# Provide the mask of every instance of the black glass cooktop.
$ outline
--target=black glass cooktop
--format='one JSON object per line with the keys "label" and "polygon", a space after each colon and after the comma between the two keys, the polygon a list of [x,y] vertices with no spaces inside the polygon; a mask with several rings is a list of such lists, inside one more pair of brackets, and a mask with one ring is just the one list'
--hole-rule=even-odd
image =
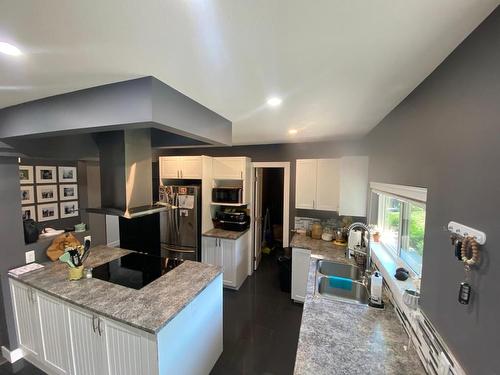
{"label": "black glass cooktop", "polygon": [[182,263],[183,260],[164,257],[140,253],[132,253],[109,262],[93,268],[92,273],[92,277],[110,282],[116,284],[135,289],[140,289],[173,269]]}

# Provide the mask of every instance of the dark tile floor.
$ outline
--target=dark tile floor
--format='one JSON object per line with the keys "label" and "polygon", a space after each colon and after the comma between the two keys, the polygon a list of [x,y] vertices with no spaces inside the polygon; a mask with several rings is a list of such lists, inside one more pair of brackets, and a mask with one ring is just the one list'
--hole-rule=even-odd
{"label": "dark tile floor", "polygon": [[20,375],[43,375],[46,373],[35,367],[28,362],[23,359],[21,359],[13,364],[7,362],[1,365],[0,366],[0,375],[13,375],[11,374]]}
{"label": "dark tile floor", "polygon": [[288,375],[293,373],[296,352],[302,313],[302,305],[294,304],[290,298],[290,293],[285,293],[280,290],[278,274],[279,270],[275,256],[268,256],[263,258],[260,266],[256,272],[246,280],[239,291],[224,290],[224,351],[212,371],[211,375],[228,374],[235,374],[255,375],[259,374],[274,375]]}
{"label": "dark tile floor", "polygon": [[[297,345],[302,312],[302,306],[291,302],[289,293],[285,293],[280,290],[276,257],[271,255],[263,257],[261,264],[257,271],[245,281],[239,291],[224,290],[224,350],[210,375],[228,374],[233,375],[243,374],[248,375],[288,375],[293,373]],[[0,375],[41,375],[46,374],[22,359],[13,364],[7,363],[0,365]]]}

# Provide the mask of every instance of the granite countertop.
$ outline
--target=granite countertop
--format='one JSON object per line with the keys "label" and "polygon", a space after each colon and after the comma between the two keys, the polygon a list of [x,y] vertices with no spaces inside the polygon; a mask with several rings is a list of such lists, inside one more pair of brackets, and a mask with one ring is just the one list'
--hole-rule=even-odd
{"label": "granite countertop", "polygon": [[[190,261],[186,261],[179,266],[139,290],[129,288],[94,278],[75,281],[68,281],[68,266],[60,262],[49,262],[44,264],[46,268],[13,279],[53,296],[106,317],[116,320],[151,333],[156,334],[215,279],[222,271],[220,267]],[[128,250],[103,246],[93,247],[89,256],[84,267],[95,267],[132,252]]]}
{"label": "granite countertop", "polygon": [[247,228],[246,230],[242,231],[233,231],[216,228],[214,228],[202,234],[204,235],[203,236],[219,238],[226,239],[235,240],[239,238],[245,234],[249,229]]}
{"label": "granite countertop", "polygon": [[337,245],[332,241],[328,241],[313,239],[308,236],[300,234],[294,234],[294,235],[290,243],[290,247],[300,248],[305,249],[311,250],[311,255],[317,259],[324,259],[331,260],[342,263],[346,263],[355,264],[354,259],[346,259],[345,254],[346,246]]}
{"label": "granite countertop", "polygon": [[414,348],[405,351],[404,346],[408,344],[408,337],[390,304],[386,304],[386,308],[381,310],[361,305],[326,299],[315,294],[316,263],[318,259],[348,262],[344,256],[344,248],[319,240],[306,239],[301,235],[294,235],[291,246],[311,249],[312,255],[309,272],[306,299],[304,305],[295,365],[294,375],[312,374],[316,375],[327,374],[397,374],[406,373],[414,375],[426,373]]}

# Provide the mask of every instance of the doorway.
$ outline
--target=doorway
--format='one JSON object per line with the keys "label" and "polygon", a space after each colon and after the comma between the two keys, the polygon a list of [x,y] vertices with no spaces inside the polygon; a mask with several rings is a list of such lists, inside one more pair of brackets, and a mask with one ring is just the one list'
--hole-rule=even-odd
{"label": "doorway", "polygon": [[263,252],[268,253],[277,248],[289,247],[289,198],[290,176],[290,162],[259,162],[253,164],[253,200],[254,204],[253,209],[254,216],[253,221],[254,230],[253,243],[253,270],[258,269]]}

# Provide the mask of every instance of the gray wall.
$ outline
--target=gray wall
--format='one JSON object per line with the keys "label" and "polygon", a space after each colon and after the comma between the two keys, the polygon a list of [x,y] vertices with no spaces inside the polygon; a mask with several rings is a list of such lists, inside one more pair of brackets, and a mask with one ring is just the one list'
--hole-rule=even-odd
{"label": "gray wall", "polygon": [[[497,8],[425,81],[376,127],[368,137],[370,149],[370,181],[428,187],[426,230],[422,285],[422,308],[441,334],[469,374],[497,374],[500,368],[500,327],[498,318],[500,306],[500,223],[499,219],[500,175],[498,164],[500,160],[500,8]],[[473,301],[468,307],[457,302],[459,283],[464,280],[463,266],[454,258],[448,234],[443,228],[451,219],[482,230],[488,235],[487,244],[481,248],[482,262],[479,269],[473,272]]]}
{"label": "gray wall", "polygon": [[0,158],[0,174],[1,178],[0,189],[0,213],[0,237],[1,241],[0,252],[0,280],[4,304],[5,319],[5,323],[7,327],[8,336],[0,337],[0,342],[8,347],[17,348],[17,343],[13,320],[12,308],[7,274],[7,270],[24,263],[24,240],[21,215],[20,189],[18,163],[16,158]]}
{"label": "gray wall", "polygon": [[[50,245],[51,240],[45,240],[35,244],[25,245],[24,240],[21,214],[20,189],[18,163],[17,157],[0,157],[0,174],[1,178],[0,189],[0,238],[2,242],[0,249],[0,278],[3,300],[3,305],[0,309],[0,344],[12,349],[17,348],[17,340],[15,332],[13,315],[7,276],[7,270],[25,264],[25,250],[36,250],[36,261],[42,262],[47,260],[45,253],[46,248]],[[100,204],[95,201],[100,199],[100,184],[98,163],[93,162],[78,162],[79,186],[79,197],[81,206],[84,207],[88,204]],[[83,214],[81,219],[89,225],[90,230],[87,234],[92,234],[93,244],[105,244],[105,219],[103,215]],[[59,224],[62,228],[67,225],[66,221],[47,222],[57,228]],[[57,163],[44,160],[44,164]],[[63,162],[68,163],[77,164],[74,162]]]}
{"label": "gray wall", "polygon": [[320,142],[285,144],[253,145],[247,146],[219,147],[174,149],[158,149],[154,150],[153,162],[157,162],[159,156],[183,155],[205,155],[214,157],[245,156],[252,158],[252,162],[290,162],[290,228],[293,229],[294,216],[300,216],[317,217],[321,219],[336,217],[337,215],[331,212],[311,210],[295,210],[295,163],[296,159],[316,158],[335,158],[343,156],[367,155],[368,151],[363,142],[355,141],[344,141],[342,142]]}

